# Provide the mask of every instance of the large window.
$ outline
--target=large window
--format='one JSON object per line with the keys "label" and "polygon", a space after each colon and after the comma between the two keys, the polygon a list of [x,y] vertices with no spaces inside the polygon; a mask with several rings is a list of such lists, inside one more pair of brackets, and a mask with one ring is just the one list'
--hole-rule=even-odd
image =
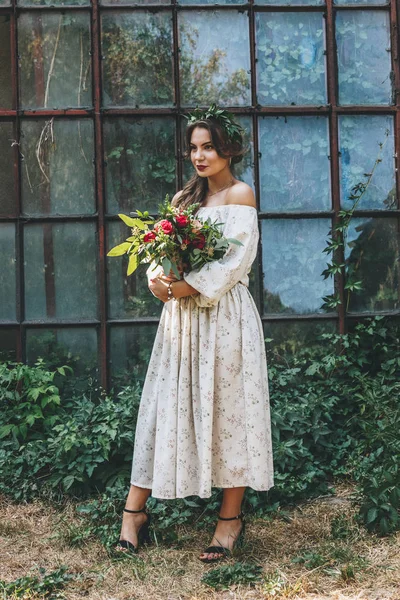
{"label": "large window", "polygon": [[[378,313],[393,314],[399,311],[399,228],[398,175],[394,163],[400,149],[398,18],[395,1],[371,0],[279,0],[202,2],[182,1],[76,0],[0,0],[0,355],[32,362],[40,355],[58,364],[64,361],[74,365],[77,375],[92,378],[107,387],[143,379],[162,305],[147,291],[143,268],[127,279],[125,261],[106,258],[107,250],[127,233],[116,214],[145,208],[154,213],[166,194],[174,194],[190,176],[192,166],[183,160],[184,116],[191,108],[217,102],[235,113],[247,132],[250,151],[234,174],[254,187],[258,202],[261,237],[259,257],[252,271],[251,289],[265,324],[265,335],[283,346],[288,337],[301,346],[322,331],[346,330],[349,320]],[[343,301],[345,281],[322,278],[328,234],[341,209],[351,207],[351,188],[370,171],[385,140],[381,161],[351,223],[345,255],[363,280],[364,290],[330,311],[323,309],[323,297],[338,292]]]}

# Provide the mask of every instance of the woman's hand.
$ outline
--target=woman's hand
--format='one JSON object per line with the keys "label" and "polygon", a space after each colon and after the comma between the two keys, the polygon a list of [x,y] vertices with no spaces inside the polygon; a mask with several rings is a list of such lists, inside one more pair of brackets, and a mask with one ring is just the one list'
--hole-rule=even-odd
{"label": "woman's hand", "polygon": [[169,300],[168,295],[168,284],[170,280],[175,281],[164,275],[158,277],[150,279],[148,286],[152,294],[160,300],[165,303]]}

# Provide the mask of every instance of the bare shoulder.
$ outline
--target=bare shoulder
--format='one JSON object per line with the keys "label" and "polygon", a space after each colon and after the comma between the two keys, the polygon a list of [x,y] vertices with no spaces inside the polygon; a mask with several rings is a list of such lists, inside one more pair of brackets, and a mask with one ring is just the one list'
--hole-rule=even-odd
{"label": "bare shoulder", "polygon": [[226,204],[234,204],[245,205],[250,206],[256,208],[256,204],[254,192],[252,188],[248,184],[244,182],[238,182],[230,188],[226,197]]}

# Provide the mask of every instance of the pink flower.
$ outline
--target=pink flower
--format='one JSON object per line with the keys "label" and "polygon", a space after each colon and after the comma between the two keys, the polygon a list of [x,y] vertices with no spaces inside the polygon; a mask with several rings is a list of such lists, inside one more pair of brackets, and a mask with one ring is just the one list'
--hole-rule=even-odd
{"label": "pink flower", "polygon": [[154,241],[156,238],[156,234],[152,231],[145,234],[143,240],[146,244],[147,243]]}
{"label": "pink flower", "polygon": [[179,227],[183,227],[187,225],[189,222],[188,216],[181,214],[176,217],[176,222]]}
{"label": "pink flower", "polygon": [[165,219],[155,225],[155,228],[158,232],[161,228],[164,233],[168,235],[172,233],[173,231],[173,226],[171,222]]}

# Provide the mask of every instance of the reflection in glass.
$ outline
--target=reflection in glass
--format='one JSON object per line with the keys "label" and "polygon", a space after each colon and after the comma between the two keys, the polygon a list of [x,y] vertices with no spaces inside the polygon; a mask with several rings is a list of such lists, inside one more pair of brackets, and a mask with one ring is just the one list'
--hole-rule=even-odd
{"label": "reflection in glass", "polygon": [[[75,393],[78,387],[78,379],[82,377],[83,383],[83,388],[89,387],[89,378],[98,380],[97,349],[97,334],[94,327],[69,327],[67,328],[41,328],[27,329],[26,336],[26,354],[28,364],[34,364],[38,357],[43,357],[49,368],[56,368],[63,365],[69,365],[73,370],[73,382]],[[60,383],[66,383],[62,379]]]}
{"label": "reflection in glass", "polygon": [[0,361],[15,361],[17,358],[17,329],[11,328],[3,328],[3,326],[0,330]]}
{"label": "reflection in glass", "polygon": [[265,105],[310,105],[326,103],[325,68],[325,62],[324,51],[325,47],[323,14],[319,13],[256,12],[257,74],[258,103]]}
{"label": "reflection in glass", "polygon": [[331,209],[330,190],[330,165],[328,157],[329,153],[329,132],[328,120],[324,117],[290,117],[259,117],[261,210],[267,212],[300,211],[310,211],[327,210]]}
{"label": "reflection in glass", "polygon": [[390,0],[334,0],[334,4],[339,5],[357,5],[361,4],[366,5],[386,5],[390,3]]}
{"label": "reflection in glass", "polygon": [[74,222],[54,224],[48,223],[26,225],[24,231],[25,287],[26,319],[62,318],[71,319],[97,317],[97,266],[95,224]]}
{"label": "reflection in glass", "polygon": [[[254,189],[255,185],[254,178],[254,150],[253,145],[252,122],[251,117],[235,115],[235,121],[239,123],[243,128],[245,132],[244,139],[244,147],[248,149],[241,162],[234,165],[232,165],[232,172],[235,178],[245,182]],[[186,183],[194,173],[194,168],[191,162],[190,157],[184,161],[184,183]],[[185,148],[185,137],[184,133],[186,129],[187,122],[185,118],[182,123],[181,138],[181,146],[184,151]]]}
{"label": "reflection in glass", "polygon": [[251,104],[250,81],[250,63],[248,15],[244,12],[215,10],[215,11],[200,11],[178,12],[179,30],[181,93],[181,101],[183,105],[210,105],[213,101],[222,106],[239,106]]}
{"label": "reflection in glass", "polygon": [[338,58],[339,80],[339,100],[341,105],[348,104],[364,105],[375,104],[392,104],[390,40],[390,30],[389,13],[385,11],[346,11],[336,13],[336,37]]}
{"label": "reflection in glass", "polygon": [[[212,4],[213,5],[217,4],[222,5],[229,5],[242,4],[246,3],[246,0],[206,0],[200,3],[203,5],[208,5]],[[183,5],[187,5],[200,4],[199,0],[179,0],[177,4]]]}
{"label": "reflection in glass", "polygon": [[94,162],[93,122],[89,120],[77,120],[69,121],[52,119],[48,121],[41,121],[24,120],[22,126],[21,149],[24,159],[22,166],[22,190],[23,212],[30,215],[51,214],[82,214],[95,212],[94,181]]}
{"label": "reflection in glass", "polygon": [[62,7],[66,5],[69,6],[90,5],[90,0],[17,0],[19,6],[41,6],[45,7],[49,5],[53,6]]}
{"label": "reflection in glass", "polygon": [[40,12],[34,13],[23,12],[19,15],[18,22],[19,39],[18,37],[21,96],[21,104],[23,108],[59,108],[88,107],[92,106],[91,87],[91,70],[89,13],[68,12],[63,14]]}
{"label": "reflection in glass", "polygon": [[11,320],[16,319],[16,256],[15,233],[15,227],[14,223],[0,223],[0,319]]}
{"label": "reflection in glass", "polygon": [[[146,271],[149,265],[140,265],[138,269],[129,278],[126,274],[128,260],[125,254],[123,257],[107,257],[109,299],[109,314],[110,318],[132,318],[139,317],[160,316],[163,305],[162,302],[153,296],[148,289]],[[108,226],[108,249],[120,243],[130,235],[130,230],[123,222],[111,222]]]}
{"label": "reflection in glass", "polygon": [[285,5],[296,6],[311,5],[316,6],[325,4],[325,0],[255,0],[255,4],[262,5],[281,5],[279,6]]}
{"label": "reflection in glass", "polygon": [[306,352],[315,351],[319,353],[331,343],[321,338],[324,333],[337,333],[336,321],[306,321],[302,322],[278,322],[270,321],[264,323],[264,331],[267,351],[275,358],[280,357],[285,360],[290,356],[299,356]]}
{"label": "reflection in glass", "polygon": [[107,212],[113,214],[123,211],[127,213],[138,209],[157,212],[159,204],[163,202],[167,193],[172,197],[175,192],[175,172],[176,168],[175,151],[175,127],[174,120],[167,118],[144,118],[140,119],[127,117],[106,120],[104,124],[105,154],[107,163],[106,178]]}
{"label": "reflection in glass", "polygon": [[262,235],[264,286],[264,313],[294,313],[305,314],[315,312],[321,312],[322,297],[333,292],[333,284],[331,279],[324,280],[321,274],[326,267],[326,257],[323,252],[331,223],[328,219],[279,219],[279,220],[262,220]]}
{"label": "reflection in glass", "polygon": [[[5,15],[0,15],[0,108],[8,109],[12,107],[12,96],[11,73],[11,53],[10,30],[10,17]],[[3,3],[0,1],[0,5]]]}
{"label": "reflection in glass", "polygon": [[136,11],[132,13],[104,13],[102,17],[102,31],[103,73],[104,86],[103,93],[103,102],[105,106],[150,106],[167,107],[173,105],[172,19],[170,13],[165,12],[153,13]]}
{"label": "reflection in glass", "polygon": [[16,213],[15,198],[15,194],[13,170],[13,162],[14,160],[12,144],[14,136],[13,129],[13,124],[9,122],[0,121],[0,215],[12,215]]}
{"label": "reflection in glass", "polygon": [[140,325],[123,327],[112,327],[110,330],[110,365],[112,384],[117,388],[126,385],[132,385],[136,382],[143,383],[145,378],[150,358],[157,329],[157,324]]}
{"label": "reflection in glass", "polygon": [[[354,202],[348,198],[352,193],[352,188],[358,183],[367,181],[363,173],[370,173],[378,156],[383,160],[377,166],[370,184],[358,204],[356,209],[396,209],[397,200],[396,196],[395,177],[394,148],[393,117],[389,116],[358,115],[356,116],[339,116],[339,125],[341,182],[341,193],[342,205],[346,208],[351,208]],[[380,144],[384,145],[380,153]]]}
{"label": "reflection in glass", "polygon": [[359,292],[350,293],[349,310],[357,312],[373,311],[396,310],[400,309],[400,246],[399,223],[395,218],[353,218],[350,223],[345,253],[349,269],[354,273],[353,278],[362,282],[363,289]]}
{"label": "reflection in glass", "polygon": [[[135,0],[135,5],[141,5],[145,6],[150,5],[171,4],[171,0]],[[126,4],[132,4],[132,0],[100,0],[100,4],[111,6],[109,5],[115,5],[116,7],[125,5]]]}

